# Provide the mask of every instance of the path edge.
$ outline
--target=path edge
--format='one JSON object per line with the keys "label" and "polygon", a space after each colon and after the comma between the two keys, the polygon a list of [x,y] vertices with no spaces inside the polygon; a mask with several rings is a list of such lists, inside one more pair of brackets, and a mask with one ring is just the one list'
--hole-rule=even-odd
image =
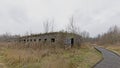
{"label": "path edge", "polygon": [[120,57],[120,55],[117,53],[111,50],[107,49],[109,51],[113,53],[119,57]]}
{"label": "path edge", "polygon": [[102,58],[94,65],[90,68],[93,68],[97,66],[95,65],[97,65],[102,61],[104,60],[102,52],[95,47],[94,47],[96,50],[102,54]]}

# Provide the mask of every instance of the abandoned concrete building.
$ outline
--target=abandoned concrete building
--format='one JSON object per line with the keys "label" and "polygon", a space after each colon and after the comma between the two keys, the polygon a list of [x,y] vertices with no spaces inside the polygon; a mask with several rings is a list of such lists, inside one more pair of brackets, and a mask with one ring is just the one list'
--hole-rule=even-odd
{"label": "abandoned concrete building", "polygon": [[53,44],[58,44],[62,46],[66,45],[69,46],[73,47],[74,46],[80,46],[81,44],[81,36],[80,36],[76,34],[64,32],[51,32],[51,33],[37,34],[26,36],[21,37],[19,38],[19,42],[24,43],[40,43],[52,45]]}

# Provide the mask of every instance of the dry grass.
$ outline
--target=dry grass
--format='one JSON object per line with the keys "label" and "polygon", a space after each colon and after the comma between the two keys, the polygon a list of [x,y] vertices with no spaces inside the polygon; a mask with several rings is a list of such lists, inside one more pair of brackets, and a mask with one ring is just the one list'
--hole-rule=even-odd
{"label": "dry grass", "polygon": [[118,45],[119,44],[115,45],[109,45],[104,47],[106,48],[113,51],[118,54],[120,55],[120,44]]}
{"label": "dry grass", "polygon": [[101,59],[101,54],[94,49],[93,46],[89,45],[90,44],[86,44],[82,46],[80,47],[82,48],[78,48],[66,49],[59,48],[51,47],[53,48],[48,47],[44,48],[42,47],[38,47],[35,45],[33,45],[37,47],[35,48],[27,47],[23,47],[23,45],[18,45],[18,43],[16,47],[16,44],[11,44],[11,43],[9,44],[0,44],[1,47],[0,48],[1,53],[0,54],[3,58],[4,57],[2,61],[6,63],[9,67],[10,68],[90,68]]}

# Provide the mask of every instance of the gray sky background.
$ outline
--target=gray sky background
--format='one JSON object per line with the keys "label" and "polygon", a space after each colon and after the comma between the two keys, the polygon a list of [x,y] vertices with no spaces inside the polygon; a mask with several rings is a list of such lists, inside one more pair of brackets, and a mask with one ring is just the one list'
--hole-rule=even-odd
{"label": "gray sky background", "polygon": [[43,32],[43,21],[50,19],[50,20],[54,19],[55,25],[55,31],[59,31],[60,30],[65,29],[65,26],[69,23],[69,19],[73,14],[76,20],[77,26],[79,26],[80,30],[83,31],[85,30],[86,31],[90,32],[91,37],[92,36],[96,36],[97,34],[106,32],[110,26],[116,25],[120,26],[120,0],[0,0],[0,34],[2,34],[6,32],[8,32],[12,34],[25,34],[26,32],[37,33]]}

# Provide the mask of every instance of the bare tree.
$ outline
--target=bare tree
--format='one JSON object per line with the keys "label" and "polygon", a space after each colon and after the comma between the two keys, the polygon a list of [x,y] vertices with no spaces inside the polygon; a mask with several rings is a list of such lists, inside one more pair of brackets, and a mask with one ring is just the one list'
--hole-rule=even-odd
{"label": "bare tree", "polygon": [[52,32],[54,31],[54,20],[45,20],[47,21],[43,22],[43,25],[45,33]]}
{"label": "bare tree", "polygon": [[103,34],[99,37],[97,37],[98,42],[102,44],[111,44],[120,43],[120,28],[119,27],[115,25],[115,26],[109,28],[109,30],[105,33]]}
{"label": "bare tree", "polygon": [[81,32],[80,34],[82,37],[82,41],[85,42],[91,42],[91,40],[89,32],[85,31]]}
{"label": "bare tree", "polygon": [[77,28],[74,17],[73,16],[68,20],[70,21],[67,28],[67,31],[73,33],[77,33],[78,28]]}
{"label": "bare tree", "polygon": [[11,35],[11,34],[6,32],[5,34],[1,35],[0,36],[0,42],[10,42],[14,41],[21,36],[19,35]]}
{"label": "bare tree", "polygon": [[52,33],[54,30],[54,25],[55,27],[54,22],[54,20],[53,19],[50,23],[51,27],[50,29]]}
{"label": "bare tree", "polygon": [[49,31],[49,21],[47,19],[44,23],[43,21],[43,25],[45,33],[48,33]]}
{"label": "bare tree", "polygon": [[84,38],[89,38],[90,37],[89,34],[90,36],[89,32],[85,31],[83,31],[83,33],[82,31],[80,35]]}

